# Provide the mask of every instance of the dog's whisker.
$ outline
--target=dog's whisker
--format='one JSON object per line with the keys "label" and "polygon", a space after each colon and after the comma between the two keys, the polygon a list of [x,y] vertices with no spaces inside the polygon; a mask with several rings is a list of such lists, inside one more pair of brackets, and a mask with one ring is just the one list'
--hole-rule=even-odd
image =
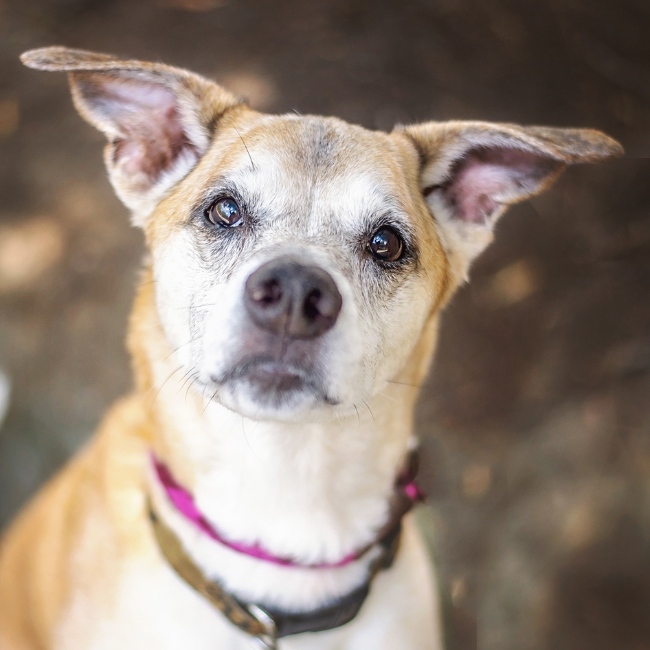
{"label": "dog's whisker", "polygon": [[142,331],[147,331],[153,329],[160,328],[160,324],[159,323],[155,323],[157,324],[150,325],[142,328]]}
{"label": "dog's whisker", "polygon": [[246,443],[251,452],[255,457],[257,460],[261,462],[261,461],[260,457],[256,454],[249,440],[245,431],[245,424],[244,426],[245,419],[242,417],[241,421],[242,433]]}
{"label": "dog's whisker", "polygon": [[182,348],[193,343],[202,339],[203,335],[201,335],[195,338],[194,338],[179,346],[171,352],[163,359],[162,360],[163,362],[168,360],[171,356],[177,352]]}
{"label": "dog's whisker", "polygon": [[373,420],[373,423],[376,424],[375,416],[374,415],[370,407],[366,401],[364,400],[362,400],[364,404],[368,410]]}
{"label": "dog's whisker", "polygon": [[241,140],[243,145],[246,150],[250,160],[252,169],[256,171],[256,168],[249,150],[242,136],[237,128],[233,125],[233,129],[234,129]]}
{"label": "dog's whisker", "polygon": [[180,385],[178,389],[177,394],[177,396],[180,392],[185,386],[185,384],[189,376],[192,371],[191,367],[184,373],[179,382]]}
{"label": "dog's whisker", "polygon": [[207,409],[214,398],[215,398],[218,391],[218,387],[213,393],[210,398],[207,402],[202,412],[202,415],[204,415]]}
{"label": "dog's whisker", "polygon": [[387,384],[388,383],[409,387],[419,389],[421,388],[421,383],[420,385],[416,384],[411,384],[406,382],[402,382],[393,380],[386,380]]}
{"label": "dog's whisker", "polygon": [[164,387],[171,378],[171,377],[184,367],[182,364],[171,373],[168,376],[158,389],[151,402],[151,406],[152,408],[157,399]]}
{"label": "dog's whisker", "polygon": [[194,383],[194,379],[198,376],[198,373],[193,373],[193,374],[189,376],[186,382],[186,384],[187,388],[186,388],[184,400],[186,404],[190,389],[191,389]]}
{"label": "dog's whisker", "polygon": [[[179,395],[182,390],[187,387],[188,391],[193,382],[196,377],[198,377],[198,372],[194,371],[195,370],[189,369],[185,374],[183,378],[180,383],[180,385],[176,394]],[[187,397],[187,391],[186,394]]]}
{"label": "dog's whisker", "polygon": [[191,305],[184,307],[180,307],[174,309],[178,310],[187,310],[204,308],[208,307],[212,307],[216,305],[216,303],[208,303],[206,304],[195,305]]}

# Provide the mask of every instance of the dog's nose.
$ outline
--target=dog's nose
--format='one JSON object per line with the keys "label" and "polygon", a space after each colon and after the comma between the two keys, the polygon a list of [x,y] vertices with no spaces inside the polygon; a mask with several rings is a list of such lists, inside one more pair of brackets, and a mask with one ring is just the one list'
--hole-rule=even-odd
{"label": "dog's nose", "polygon": [[314,338],[323,334],[333,326],[341,310],[342,298],[332,277],[324,270],[315,266],[307,266],[293,260],[281,258],[264,264],[247,279],[245,290],[245,305],[250,316],[257,325],[263,329],[277,334],[302,339]]}

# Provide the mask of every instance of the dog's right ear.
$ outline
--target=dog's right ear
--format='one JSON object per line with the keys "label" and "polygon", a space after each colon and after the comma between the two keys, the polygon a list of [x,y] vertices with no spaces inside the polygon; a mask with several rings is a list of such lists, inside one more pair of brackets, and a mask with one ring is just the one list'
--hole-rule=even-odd
{"label": "dog's right ear", "polygon": [[598,162],[623,155],[623,149],[620,144],[603,133],[590,129],[571,129],[469,121],[447,122],[428,122],[396,129],[412,141],[420,157],[420,187],[427,205],[440,227],[440,232],[451,263],[452,271],[459,283],[467,279],[471,263],[493,239],[493,233],[496,222],[509,206],[548,189],[567,165]]}
{"label": "dog's right ear", "polygon": [[107,136],[109,143],[105,151],[105,160],[111,181],[118,196],[132,210],[134,223],[142,226],[147,216],[170,189],[193,168],[208,147],[217,121],[224,112],[239,103],[235,97],[211,81],[186,71],[161,64],[116,59],[107,55],[61,47],[50,47],[25,52],[20,59],[28,67],[40,70],[68,72],[74,103],[83,117]]}

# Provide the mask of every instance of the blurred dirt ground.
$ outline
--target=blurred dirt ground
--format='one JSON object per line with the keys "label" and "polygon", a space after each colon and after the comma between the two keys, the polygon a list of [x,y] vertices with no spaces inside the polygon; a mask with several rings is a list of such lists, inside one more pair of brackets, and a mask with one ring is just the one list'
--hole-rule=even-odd
{"label": "blurred dirt ground", "polygon": [[422,392],[417,425],[425,444],[425,480],[431,496],[432,528],[449,608],[451,648],[501,650],[648,650],[650,646],[650,115],[650,4],[645,0],[379,0],[375,2],[332,0],[0,0],[0,367],[11,381],[11,404],[0,433],[0,526],[87,439],[107,405],[130,388],[130,375],[123,339],[143,242],[108,187],[101,161],[102,138],[73,111],[64,77],[26,70],[16,59],[22,50],[43,45],[62,44],[177,64],[213,76],[263,110],[333,114],[368,127],[390,129],[395,122],[464,118],[600,128],[622,141],[629,155],[621,161],[569,171],[550,193],[513,209],[499,225],[496,242],[473,268],[472,283],[461,290],[444,316],[437,363]]}

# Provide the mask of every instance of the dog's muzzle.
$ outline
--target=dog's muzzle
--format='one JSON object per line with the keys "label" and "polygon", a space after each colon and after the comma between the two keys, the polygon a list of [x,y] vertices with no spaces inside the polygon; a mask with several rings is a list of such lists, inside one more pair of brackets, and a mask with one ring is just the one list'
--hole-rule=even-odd
{"label": "dog's muzzle", "polygon": [[341,310],[342,298],[332,277],[324,270],[316,266],[303,264],[291,258],[283,257],[264,264],[249,277],[246,283],[244,300],[246,309],[250,317],[258,327],[277,336],[292,339],[313,339],[319,337],[333,327]]}

